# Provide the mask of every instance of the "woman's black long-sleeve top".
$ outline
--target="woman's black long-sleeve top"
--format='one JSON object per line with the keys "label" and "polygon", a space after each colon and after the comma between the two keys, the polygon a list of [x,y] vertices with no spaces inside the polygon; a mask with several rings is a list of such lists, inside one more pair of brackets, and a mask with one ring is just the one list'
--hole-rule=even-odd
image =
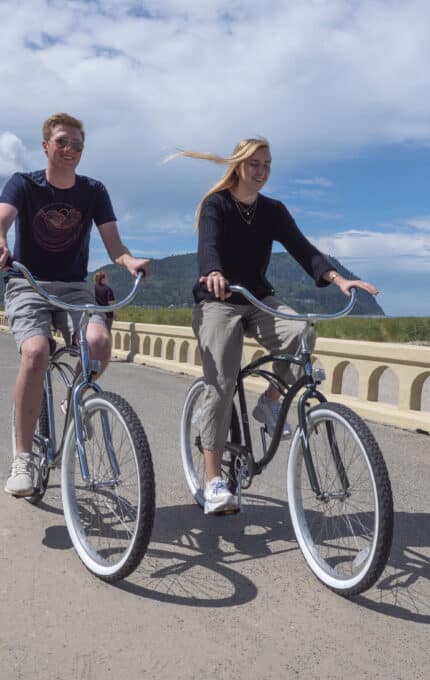
{"label": "woman's black long-sleeve top", "polygon": [[[241,216],[229,190],[223,190],[207,197],[203,203],[199,221],[198,266],[199,277],[204,276],[213,271],[219,271],[232,284],[238,284],[248,288],[259,300],[275,292],[265,275],[270,261],[273,241],[279,241],[321,288],[329,283],[322,278],[324,273],[334,268],[326,258],[304,237],[287,209],[281,202],[259,194],[256,210],[252,223],[248,225]],[[194,301],[215,300],[214,296],[203,290],[197,281],[193,289]],[[233,294],[227,301],[245,305],[246,301],[240,294]]]}

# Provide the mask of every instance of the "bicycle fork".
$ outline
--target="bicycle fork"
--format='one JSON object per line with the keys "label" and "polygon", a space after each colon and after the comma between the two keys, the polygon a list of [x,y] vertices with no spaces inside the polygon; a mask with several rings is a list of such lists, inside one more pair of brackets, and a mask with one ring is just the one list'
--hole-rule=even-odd
{"label": "bicycle fork", "polygon": [[108,487],[112,487],[117,486],[120,476],[120,471],[113,444],[110,427],[107,414],[103,411],[100,412],[100,416],[104,445],[109,461],[113,477],[111,480],[97,481],[91,479],[85,447],[85,437],[89,437],[92,427],[89,423],[84,423],[80,406],[82,392],[90,386],[97,392],[101,391],[100,387],[93,383],[82,383],[74,389],[72,398],[73,402],[74,422],[76,442],[76,446],[80,467],[82,477],[85,482],[95,487],[101,486]]}
{"label": "bicycle fork", "polygon": [[327,422],[322,425],[327,431],[327,437],[331,454],[333,458],[342,490],[334,493],[321,490],[312,455],[309,444],[306,413],[305,409],[307,400],[311,397],[316,398],[321,404],[326,401],[325,397],[320,393],[314,387],[307,390],[299,399],[298,407],[299,421],[299,432],[305,465],[312,489],[318,499],[327,502],[334,496],[338,498],[345,498],[348,494],[350,483],[344,466],[340,454],[335,432],[332,423]]}

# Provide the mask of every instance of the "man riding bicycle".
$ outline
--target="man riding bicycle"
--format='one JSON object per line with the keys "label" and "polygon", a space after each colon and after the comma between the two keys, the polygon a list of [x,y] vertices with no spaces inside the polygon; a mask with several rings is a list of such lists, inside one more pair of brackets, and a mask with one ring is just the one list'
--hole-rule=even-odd
{"label": "man riding bicycle", "polygon": [[[85,134],[82,122],[66,113],[56,113],[44,121],[42,146],[47,158],[46,169],[27,173],[15,173],[5,185],[0,196],[0,270],[8,270],[5,293],[5,310],[21,356],[20,365],[14,391],[16,422],[16,455],[5,488],[6,493],[16,496],[29,496],[33,491],[32,456],[32,440],[40,410],[43,392],[43,379],[47,366],[52,338],[51,324],[61,331],[66,343],[70,343],[79,324],[80,313],[70,313],[56,309],[43,300],[20,275],[6,265],[11,255],[7,242],[7,233],[15,221],[15,242],[13,258],[23,263],[48,292],[69,303],[78,304],[95,303],[93,284],[87,282],[90,234],[93,222],[97,226],[109,256],[114,263],[123,266],[134,276],[142,269],[150,275],[150,260],[133,257],[121,240],[109,195],[100,181],[75,173],[84,149]],[[88,326],[87,335],[91,358],[101,362],[101,373],[110,360],[111,342],[104,315],[93,315]]]}

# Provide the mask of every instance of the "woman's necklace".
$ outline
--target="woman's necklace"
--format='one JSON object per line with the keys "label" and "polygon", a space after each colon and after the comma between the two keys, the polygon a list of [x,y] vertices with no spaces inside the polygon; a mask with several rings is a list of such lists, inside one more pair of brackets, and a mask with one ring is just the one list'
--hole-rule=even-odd
{"label": "woman's necklace", "polygon": [[243,203],[237,199],[231,194],[233,201],[236,206],[239,213],[244,222],[245,221],[249,226],[252,222],[256,211],[258,199],[258,193],[255,200],[252,204],[248,205]]}

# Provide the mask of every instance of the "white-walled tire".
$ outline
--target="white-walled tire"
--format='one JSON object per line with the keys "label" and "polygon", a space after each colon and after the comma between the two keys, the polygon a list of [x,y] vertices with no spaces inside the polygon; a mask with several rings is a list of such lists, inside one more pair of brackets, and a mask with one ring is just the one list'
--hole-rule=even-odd
{"label": "white-walled tire", "polygon": [[[339,404],[325,403],[310,409],[307,415],[309,444],[322,496],[319,500],[311,487],[305,464],[299,430],[295,432],[291,445],[288,466],[288,496],[290,513],[294,531],[305,560],[317,578],[334,591],[347,597],[359,594],[372,586],[377,580],[385,567],[391,548],[393,525],[393,508],[391,486],[386,466],[376,441],[364,421],[349,409]],[[333,455],[333,442],[339,454],[348,478],[349,485],[345,494]]]}
{"label": "white-walled tire", "polygon": [[[151,454],[144,430],[137,416],[129,404],[119,396],[109,392],[103,392],[90,395],[83,403],[81,407],[86,453],[90,479],[86,483],[82,478],[76,446],[76,441],[73,420],[69,427],[64,444],[61,474],[62,499],[66,523],[74,547],[85,566],[95,575],[106,581],[112,582],[126,577],[137,567],[144,555],[152,533],[155,503],[155,486]],[[120,471],[119,477],[114,476],[107,453],[101,415],[108,423],[113,447]]]}

